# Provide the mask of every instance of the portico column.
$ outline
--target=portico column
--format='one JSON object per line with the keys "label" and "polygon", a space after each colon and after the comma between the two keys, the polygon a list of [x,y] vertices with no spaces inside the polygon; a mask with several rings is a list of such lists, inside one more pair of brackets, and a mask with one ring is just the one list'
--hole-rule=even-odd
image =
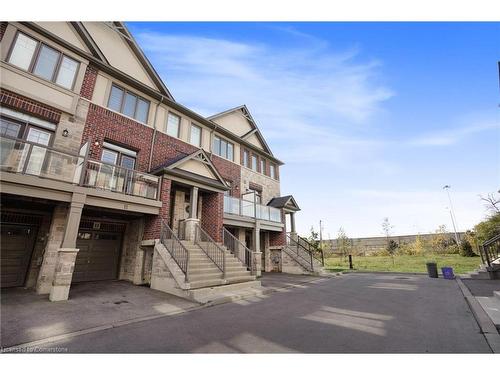
{"label": "portico column", "polygon": [[55,270],[54,277],[50,291],[49,301],[58,301],[67,300],[69,296],[69,292],[76,258],[79,249],[76,248],[76,241],[82,212],[86,198],[86,194],[74,192],[68,213],[65,230],[61,246],[58,250],[57,259]]}
{"label": "portico column", "polygon": [[193,186],[191,189],[190,198],[189,217],[185,221],[185,239],[189,241],[194,241],[196,234],[196,225],[199,224],[199,220],[197,219],[198,199],[198,187]]}
{"label": "portico column", "polygon": [[260,223],[257,219],[253,233],[253,242],[254,248],[252,254],[252,274],[258,277],[262,276],[261,275],[262,267],[262,255],[260,247]]}
{"label": "portico column", "polygon": [[297,241],[298,239],[295,223],[295,212],[290,212],[290,227],[291,225],[290,232],[290,236],[293,240]]}

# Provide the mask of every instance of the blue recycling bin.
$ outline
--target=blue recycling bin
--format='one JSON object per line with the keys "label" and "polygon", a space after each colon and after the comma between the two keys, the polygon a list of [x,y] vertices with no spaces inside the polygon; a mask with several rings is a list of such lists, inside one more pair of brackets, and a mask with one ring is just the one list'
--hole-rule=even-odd
{"label": "blue recycling bin", "polygon": [[454,276],[453,269],[450,267],[442,267],[441,269],[444,279],[452,280],[455,279],[455,274]]}

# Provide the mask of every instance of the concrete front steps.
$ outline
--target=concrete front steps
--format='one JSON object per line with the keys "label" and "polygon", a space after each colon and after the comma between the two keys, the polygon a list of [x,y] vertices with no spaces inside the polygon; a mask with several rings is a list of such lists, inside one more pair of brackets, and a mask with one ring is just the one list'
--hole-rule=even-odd
{"label": "concrete front steps", "polygon": [[[492,273],[487,270],[487,269],[486,265],[482,264],[477,270],[471,271],[459,276],[463,279],[472,279],[487,280],[492,279]],[[500,278],[500,267],[496,266],[496,264],[494,264],[495,271],[493,273],[494,274],[496,278]]]}

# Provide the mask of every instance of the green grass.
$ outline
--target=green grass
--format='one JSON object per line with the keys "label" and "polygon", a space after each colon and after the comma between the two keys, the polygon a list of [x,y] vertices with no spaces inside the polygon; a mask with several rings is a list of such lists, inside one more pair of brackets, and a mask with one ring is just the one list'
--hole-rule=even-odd
{"label": "green grass", "polygon": [[[394,265],[393,260],[390,256],[353,256],[353,266],[355,271],[370,271],[414,272],[426,272],[426,262],[437,262],[439,273],[441,267],[447,266],[453,268],[455,274],[462,274],[477,269],[481,262],[480,257],[463,257],[457,254],[444,255],[425,255],[421,256],[401,255],[394,256]],[[347,260],[340,257],[332,257],[325,260],[325,268],[331,272],[349,271],[349,265]]]}

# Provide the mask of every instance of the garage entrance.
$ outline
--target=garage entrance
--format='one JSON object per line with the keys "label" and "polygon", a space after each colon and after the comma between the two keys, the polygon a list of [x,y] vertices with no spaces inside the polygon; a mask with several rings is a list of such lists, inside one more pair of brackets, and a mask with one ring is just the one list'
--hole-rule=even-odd
{"label": "garage entrance", "polygon": [[122,243],[122,238],[125,227],[125,223],[102,222],[86,219],[82,219],[80,225],[76,246],[79,250],[75,263],[72,282],[96,281],[117,279],[120,254]]}

